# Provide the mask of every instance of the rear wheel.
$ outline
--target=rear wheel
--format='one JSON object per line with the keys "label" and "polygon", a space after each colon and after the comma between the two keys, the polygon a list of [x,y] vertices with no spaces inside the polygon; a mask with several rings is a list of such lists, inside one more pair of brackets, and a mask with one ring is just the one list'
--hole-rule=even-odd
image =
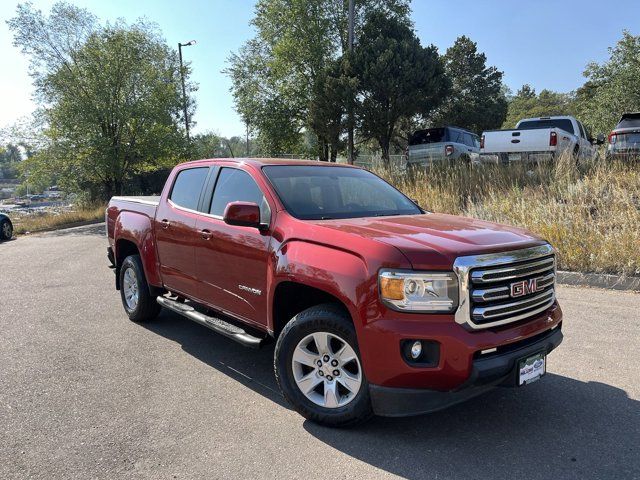
{"label": "rear wheel", "polygon": [[337,306],[327,304],[312,307],[296,315],[285,327],[279,337],[275,349],[274,364],[277,382],[286,400],[304,417],[317,423],[335,427],[355,425],[369,419],[372,415],[368,385],[362,366],[358,350],[355,330],[349,317]]}
{"label": "rear wheel", "polygon": [[13,226],[10,220],[6,218],[0,221],[0,240],[3,241],[9,240],[12,238],[13,232]]}
{"label": "rear wheel", "polygon": [[145,322],[154,319],[159,313],[161,309],[160,305],[156,302],[156,296],[152,295],[147,282],[139,255],[132,255],[125,258],[120,268],[120,288],[122,303],[127,314],[132,321],[139,322]]}

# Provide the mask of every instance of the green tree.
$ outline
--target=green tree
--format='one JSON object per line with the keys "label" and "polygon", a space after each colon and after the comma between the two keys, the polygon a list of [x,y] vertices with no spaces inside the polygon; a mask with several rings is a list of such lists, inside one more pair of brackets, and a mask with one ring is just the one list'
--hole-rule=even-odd
{"label": "green tree", "polygon": [[451,83],[451,93],[438,110],[433,121],[434,125],[456,125],[479,133],[483,131],[500,127],[505,120],[507,109],[507,103],[502,82],[503,73],[495,67],[487,67],[485,54],[477,51],[477,44],[464,35],[457,38],[453,46],[448,49],[443,57],[445,72]]}
{"label": "green tree", "polygon": [[345,72],[342,60],[337,60],[331,62],[318,76],[309,105],[309,126],[316,134],[320,142],[320,160],[336,162],[338,152],[342,147],[343,143],[340,138],[347,121],[345,116],[347,103],[353,91],[352,86],[353,82]]}
{"label": "green tree", "polygon": [[228,61],[229,65],[224,71],[232,81],[231,91],[233,95],[236,109],[245,123],[250,125],[257,133],[256,141],[262,154],[275,155],[286,152],[298,151],[301,147],[302,141],[301,131],[303,127],[300,102],[284,88],[284,82],[273,74],[269,66],[270,54],[265,44],[254,38],[243,45],[237,53],[231,55]]}
{"label": "green tree", "polygon": [[[325,101],[317,95],[328,93],[326,82],[333,77],[337,84],[349,84],[349,80],[337,79],[332,66],[344,53],[347,47],[347,26],[348,0],[259,0],[256,6],[256,13],[252,23],[256,30],[256,37],[250,40],[228,59],[229,66],[225,71],[232,79],[232,91],[237,109],[244,121],[257,130],[257,140],[264,153],[277,154],[305,149],[304,130],[311,130],[317,137],[318,154],[322,159],[329,148],[335,148],[336,141],[330,145],[324,128],[315,130],[324,123],[336,123],[335,110],[319,106]],[[360,33],[366,11],[378,11],[389,17],[408,18],[409,4],[408,0],[363,0],[356,2],[355,21],[356,37]],[[321,118],[321,113],[327,113],[331,117]]]}
{"label": "green tree", "polygon": [[11,179],[17,179],[19,162],[21,162],[22,158],[19,147],[9,142],[5,147],[0,147],[0,178]]}
{"label": "green tree", "polygon": [[528,118],[557,115],[570,115],[574,114],[574,94],[570,93],[569,94],[554,92],[546,89],[541,91],[539,96],[530,85],[525,84],[515,95],[509,98],[507,115],[502,128],[514,128],[518,121],[524,118]]}
{"label": "green tree", "polygon": [[358,83],[358,98],[357,113],[362,136],[375,139],[378,143],[385,161],[389,161],[390,145],[396,134],[396,129],[400,120],[418,114],[426,116],[439,106],[449,87],[441,60],[434,46],[422,47],[409,23],[400,19],[387,17],[381,13],[376,11],[369,13],[354,55],[354,70]]}
{"label": "green tree", "polygon": [[[228,138],[210,132],[208,133],[198,134],[193,137],[190,151],[193,159],[214,158],[245,157],[247,153],[247,139],[236,135]],[[249,155],[255,155],[255,142],[249,141]]]}
{"label": "green tree", "polygon": [[100,26],[93,15],[83,9],[63,3],[55,3],[48,17],[28,3],[17,6],[17,15],[7,22],[14,35],[14,44],[30,57],[30,73],[34,80],[37,97],[43,104],[47,123],[45,133],[50,144],[29,163],[44,162],[43,168],[30,167],[40,171],[55,171],[62,184],[71,191],[90,190],[92,194],[104,197],[122,193],[126,182],[131,176],[174,163],[177,157],[184,155],[184,137],[181,128],[181,95],[177,54],[169,48],[153,26],[140,21],[132,26],[119,21],[112,25]]}
{"label": "green tree", "polygon": [[622,37],[614,47],[609,49],[610,55],[609,59],[602,64],[590,63],[584,73],[588,80],[578,91],[577,100],[577,108],[582,119],[594,132],[605,133],[613,129],[623,113],[640,111],[640,45],[640,36],[634,36],[625,30]]}

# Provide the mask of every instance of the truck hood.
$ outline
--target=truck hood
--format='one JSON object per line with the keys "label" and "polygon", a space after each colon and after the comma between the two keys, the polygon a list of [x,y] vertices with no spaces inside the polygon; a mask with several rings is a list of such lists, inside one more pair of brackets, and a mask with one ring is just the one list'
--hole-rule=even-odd
{"label": "truck hood", "polygon": [[322,226],[331,229],[360,236],[394,246],[406,256],[414,269],[450,269],[457,257],[461,256],[514,250],[544,244],[544,240],[522,229],[470,218],[441,214],[426,214],[420,215],[378,217],[322,221]]}

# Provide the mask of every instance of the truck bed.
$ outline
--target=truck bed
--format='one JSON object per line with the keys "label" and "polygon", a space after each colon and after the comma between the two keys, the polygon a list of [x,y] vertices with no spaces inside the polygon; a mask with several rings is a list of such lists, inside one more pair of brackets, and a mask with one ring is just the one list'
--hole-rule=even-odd
{"label": "truck bed", "polygon": [[160,196],[112,196],[112,201],[140,203],[145,204],[150,204],[156,206],[158,205],[160,200]]}
{"label": "truck bed", "polygon": [[160,196],[117,196],[112,197],[107,207],[106,214],[107,234],[111,245],[114,240],[114,231],[116,220],[123,212],[129,216],[129,212],[146,217],[146,222],[152,222],[155,217],[156,211],[160,200]]}

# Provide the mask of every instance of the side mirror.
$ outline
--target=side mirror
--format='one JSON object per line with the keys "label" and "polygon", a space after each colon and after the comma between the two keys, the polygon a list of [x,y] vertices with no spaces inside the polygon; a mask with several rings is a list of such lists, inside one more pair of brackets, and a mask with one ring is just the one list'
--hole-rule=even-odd
{"label": "side mirror", "polygon": [[596,138],[590,137],[592,138],[589,138],[590,143],[594,144],[595,145],[601,145],[605,143],[605,138],[604,134],[600,133],[602,134],[598,134]]}
{"label": "side mirror", "polygon": [[261,228],[260,217],[260,208],[257,203],[236,201],[237,202],[231,202],[226,206],[223,217],[223,221],[228,224],[231,225],[248,227]]}

